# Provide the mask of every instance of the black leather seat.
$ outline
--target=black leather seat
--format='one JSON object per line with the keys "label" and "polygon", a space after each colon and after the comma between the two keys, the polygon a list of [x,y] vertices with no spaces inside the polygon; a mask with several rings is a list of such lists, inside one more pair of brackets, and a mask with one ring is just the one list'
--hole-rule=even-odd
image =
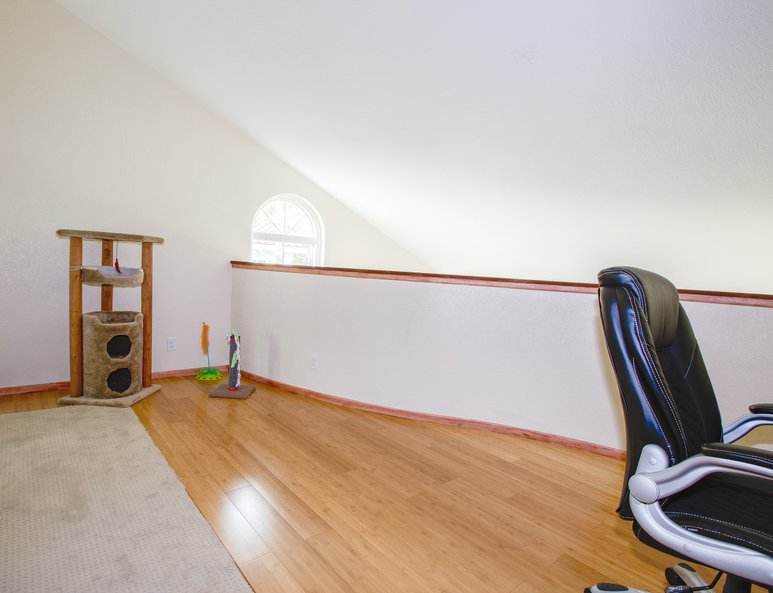
{"label": "black leather seat", "polygon": [[[680,303],[676,287],[663,277],[644,270],[620,267],[605,269],[598,274],[600,312],[608,350],[616,374],[626,420],[627,460],[625,479],[618,512],[623,519],[634,520],[634,532],[641,541],[680,558],[694,561],[728,573],[725,592],[748,591],[752,582],[773,590],[773,452],[730,444],[757,426],[773,423],[773,404],[759,404],[750,408],[752,413],[724,430],[713,388],[687,315]],[[599,584],[590,591],[611,590]]]}

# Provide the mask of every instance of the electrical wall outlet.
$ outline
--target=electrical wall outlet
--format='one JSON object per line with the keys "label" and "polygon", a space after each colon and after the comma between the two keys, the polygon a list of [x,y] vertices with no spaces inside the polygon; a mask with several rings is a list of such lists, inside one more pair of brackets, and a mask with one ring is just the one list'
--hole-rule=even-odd
{"label": "electrical wall outlet", "polygon": [[175,337],[167,337],[166,342],[166,350],[169,351],[176,351],[177,349],[177,338]]}
{"label": "electrical wall outlet", "polygon": [[314,354],[310,354],[310,368],[315,371],[318,367],[318,355]]}

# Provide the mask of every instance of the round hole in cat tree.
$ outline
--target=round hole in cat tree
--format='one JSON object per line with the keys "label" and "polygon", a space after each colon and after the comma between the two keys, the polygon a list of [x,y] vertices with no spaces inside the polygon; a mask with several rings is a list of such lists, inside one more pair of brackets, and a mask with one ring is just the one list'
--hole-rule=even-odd
{"label": "round hole in cat tree", "polygon": [[118,393],[122,393],[130,387],[132,382],[132,376],[130,370],[127,368],[119,368],[110,373],[107,378],[107,385],[110,390]]}
{"label": "round hole in cat tree", "polygon": [[113,337],[107,342],[106,349],[109,356],[114,359],[125,358],[131,352],[132,344],[131,340],[128,335],[123,334],[121,335],[117,335]]}

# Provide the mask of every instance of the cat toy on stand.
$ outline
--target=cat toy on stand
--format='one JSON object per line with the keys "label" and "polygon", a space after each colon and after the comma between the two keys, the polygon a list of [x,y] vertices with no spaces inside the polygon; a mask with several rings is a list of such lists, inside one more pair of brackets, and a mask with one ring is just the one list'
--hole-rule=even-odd
{"label": "cat toy on stand", "polygon": [[231,330],[227,338],[229,346],[229,381],[228,386],[224,385],[219,385],[210,392],[210,397],[215,397],[241,399],[245,399],[255,390],[255,386],[241,385],[240,380],[240,336],[235,330]]}
{"label": "cat toy on stand", "polygon": [[202,381],[217,381],[222,378],[222,374],[219,370],[211,368],[209,349],[209,325],[202,321],[202,333],[201,337],[202,351],[207,357],[207,369],[203,369],[198,372],[195,378]]}

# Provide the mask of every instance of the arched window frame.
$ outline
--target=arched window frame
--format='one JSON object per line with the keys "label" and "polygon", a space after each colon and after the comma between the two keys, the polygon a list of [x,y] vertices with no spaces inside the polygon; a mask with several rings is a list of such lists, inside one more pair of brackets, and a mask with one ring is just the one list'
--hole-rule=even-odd
{"label": "arched window frame", "polygon": [[[298,243],[312,246],[312,261],[303,265],[322,266],[324,259],[324,226],[321,218],[315,207],[307,200],[297,195],[288,193],[272,196],[260,204],[253,217],[251,228],[251,260],[256,261],[255,241],[269,241],[283,243]],[[310,237],[288,234],[259,232],[254,230],[255,222],[260,213],[271,203],[280,201],[292,203],[299,207],[308,217],[313,227],[315,236]]]}

